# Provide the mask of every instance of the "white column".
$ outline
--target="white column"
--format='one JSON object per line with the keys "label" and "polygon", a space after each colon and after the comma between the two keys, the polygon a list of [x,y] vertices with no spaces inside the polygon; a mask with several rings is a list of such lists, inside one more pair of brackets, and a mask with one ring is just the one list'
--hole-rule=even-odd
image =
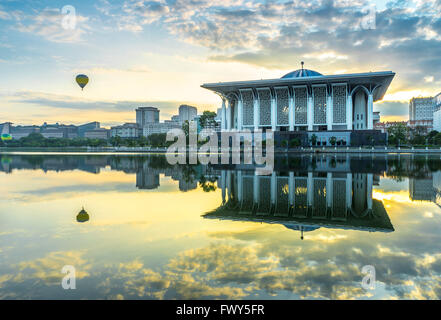
{"label": "white column", "polygon": [[227,171],[226,181],[226,185],[227,189],[228,200],[231,200],[232,193],[231,178],[231,171]]}
{"label": "white column", "polygon": [[367,203],[368,209],[372,209],[373,199],[372,201],[373,185],[373,174],[367,174]]}
{"label": "white column", "polygon": [[276,174],[274,171],[271,176],[271,203],[274,204],[276,203],[277,190],[276,183]]}
{"label": "white column", "polygon": [[232,101],[228,101],[227,116],[227,130],[231,130],[232,128],[233,111],[232,105]]}
{"label": "white column", "polygon": [[373,95],[371,94],[368,95],[367,116],[367,129],[369,130],[373,130]]}
{"label": "white column", "polygon": [[289,172],[289,195],[288,193],[289,199],[289,203],[290,205],[294,205],[295,197],[295,187],[294,172]]}
{"label": "white column", "polygon": [[255,174],[253,178],[253,195],[254,201],[255,203],[259,203],[259,180],[258,182],[259,176]]}
{"label": "white column", "polygon": [[277,99],[273,98],[271,100],[271,125],[272,131],[276,131],[276,116],[277,118],[276,109],[276,100]]}
{"label": "white column", "polygon": [[312,131],[313,129],[314,113],[313,98],[312,96],[308,96],[307,105],[307,115],[308,131]]}
{"label": "white column", "polygon": [[255,97],[253,101],[253,105],[254,119],[254,130],[258,130],[260,121],[260,115],[259,110],[260,106],[260,102],[258,97]]}
{"label": "white column", "polygon": [[346,182],[346,203],[347,209],[350,209],[352,205],[352,175],[351,173],[347,173]]}
{"label": "white column", "polygon": [[226,117],[226,103],[225,99],[222,99],[222,103],[221,118],[221,129],[224,130],[227,128],[226,123],[227,122]]}
{"label": "white column", "polygon": [[326,199],[327,207],[330,208],[332,207],[333,195],[333,188],[332,177],[332,173],[328,172],[327,174],[326,187]]}
{"label": "white column", "polygon": [[312,172],[308,172],[307,185],[307,205],[308,207],[312,206],[313,202],[313,195],[314,197],[313,190],[314,190],[313,185],[313,174]]}
{"label": "white column", "polygon": [[352,101],[352,97],[350,94],[347,98],[346,109],[346,116],[347,130],[352,130],[353,123],[353,110]]}
{"label": "white column", "polygon": [[238,130],[242,130],[243,126],[243,102],[241,98],[238,102],[238,116],[237,120]]}
{"label": "white column", "polygon": [[242,203],[243,199],[243,182],[242,171],[237,171],[237,177],[238,195],[238,200],[240,204]]}
{"label": "white column", "polygon": [[332,130],[333,118],[333,99],[332,95],[328,95],[327,100],[326,116],[327,122],[327,130],[330,131]]}
{"label": "white column", "polygon": [[294,131],[295,119],[295,105],[294,97],[290,97],[289,100],[289,131]]}
{"label": "white column", "polygon": [[222,196],[222,204],[225,204],[226,194],[226,174],[225,170],[222,170],[221,173],[221,180]]}

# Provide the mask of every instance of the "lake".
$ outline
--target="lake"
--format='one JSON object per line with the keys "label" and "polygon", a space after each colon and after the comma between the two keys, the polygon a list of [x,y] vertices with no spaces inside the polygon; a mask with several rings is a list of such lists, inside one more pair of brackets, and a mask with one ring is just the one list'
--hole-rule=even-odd
{"label": "lake", "polygon": [[[13,153],[0,155],[0,299],[441,299],[441,160],[439,155],[381,154],[373,155],[315,154],[277,156],[275,163],[275,173],[267,176],[257,176],[252,165],[169,165],[163,155]],[[75,270],[75,290],[62,288],[63,266],[72,266]],[[375,269],[375,287],[362,287],[364,265]]]}

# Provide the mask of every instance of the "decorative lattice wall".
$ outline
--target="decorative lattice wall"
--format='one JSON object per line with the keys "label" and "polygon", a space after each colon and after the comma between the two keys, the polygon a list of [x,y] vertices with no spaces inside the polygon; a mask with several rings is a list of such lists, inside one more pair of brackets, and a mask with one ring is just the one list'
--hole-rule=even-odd
{"label": "decorative lattice wall", "polygon": [[295,179],[295,199],[294,216],[303,217],[307,215],[307,180],[305,179]]}
{"label": "decorative lattice wall", "polygon": [[264,214],[265,215],[269,214],[271,206],[271,180],[267,177],[259,177],[259,202],[258,213]]}
{"label": "decorative lattice wall", "polygon": [[245,211],[251,211],[253,207],[254,201],[253,193],[254,191],[253,184],[254,186],[253,178],[251,177],[243,177],[242,188],[243,195],[242,206],[242,210]]}
{"label": "decorative lattice wall", "polygon": [[262,90],[258,90],[259,99],[260,103],[260,110],[259,108],[260,116],[260,125],[264,125],[267,126],[271,125],[271,96],[270,91],[269,89],[266,89]]}
{"label": "decorative lattice wall", "polygon": [[313,88],[314,96],[314,124],[326,124],[326,112],[327,98],[326,87],[322,86],[324,87],[315,87]]}
{"label": "decorative lattice wall", "polygon": [[344,180],[334,180],[333,183],[333,193],[332,212],[332,216],[333,218],[341,220],[346,219],[346,181]]}
{"label": "decorative lattice wall", "polygon": [[254,109],[253,102],[254,104],[253,94],[251,90],[241,91],[241,93],[243,101],[243,125],[246,126],[250,126],[254,125]]}
{"label": "decorative lattice wall", "polygon": [[313,217],[326,217],[326,180],[324,179],[314,179],[313,184],[313,214],[312,212]]}
{"label": "decorative lattice wall", "polygon": [[289,97],[288,88],[281,88],[279,89],[275,89],[277,101],[277,124],[280,125],[288,125],[289,123]]}
{"label": "decorative lattice wall", "polygon": [[347,101],[346,90],[346,86],[344,85],[340,85],[338,86],[334,86],[333,89],[333,122],[336,123],[343,124],[341,123],[346,123],[346,105]]}
{"label": "decorative lattice wall", "polygon": [[307,124],[307,93],[306,88],[296,88],[294,89],[295,99],[295,124]]}
{"label": "decorative lattice wall", "polygon": [[276,212],[275,214],[279,213],[281,215],[288,214],[289,204],[289,183],[288,178],[277,177],[279,178],[277,178],[276,203]]}

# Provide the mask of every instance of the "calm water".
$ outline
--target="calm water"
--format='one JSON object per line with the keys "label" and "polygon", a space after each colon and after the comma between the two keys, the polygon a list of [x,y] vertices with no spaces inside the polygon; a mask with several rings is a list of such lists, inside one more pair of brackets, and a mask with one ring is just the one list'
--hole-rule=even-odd
{"label": "calm water", "polygon": [[[82,155],[4,154],[0,157],[0,299],[77,299],[216,299],[292,299],[309,298],[344,299],[387,298],[410,299],[441,299],[441,170],[440,156],[382,155],[373,156],[315,155],[282,157],[277,159],[275,174],[258,178],[251,167],[193,166],[169,166],[162,155]],[[360,284],[364,275],[360,270],[366,265],[375,266],[377,280],[375,290],[364,290]],[[69,264],[76,268],[76,290],[63,290],[61,268]],[[77,216],[83,206],[90,219]]]}

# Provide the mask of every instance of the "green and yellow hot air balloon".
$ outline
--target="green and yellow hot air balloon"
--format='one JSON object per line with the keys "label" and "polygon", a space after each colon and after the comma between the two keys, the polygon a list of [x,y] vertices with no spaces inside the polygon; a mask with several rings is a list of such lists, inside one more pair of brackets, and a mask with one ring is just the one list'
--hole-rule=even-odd
{"label": "green and yellow hot air balloon", "polygon": [[4,141],[8,141],[12,140],[12,136],[11,135],[7,133],[3,133],[2,135],[1,133],[1,140]]}
{"label": "green and yellow hot air balloon", "polygon": [[81,211],[80,211],[76,217],[77,222],[84,223],[82,222],[87,222],[89,219],[89,214],[84,210],[84,206]]}
{"label": "green and yellow hot air balloon", "polygon": [[87,84],[88,84],[89,80],[88,76],[87,76],[83,74],[80,74],[76,76],[76,80],[77,84],[81,87],[82,91]]}

